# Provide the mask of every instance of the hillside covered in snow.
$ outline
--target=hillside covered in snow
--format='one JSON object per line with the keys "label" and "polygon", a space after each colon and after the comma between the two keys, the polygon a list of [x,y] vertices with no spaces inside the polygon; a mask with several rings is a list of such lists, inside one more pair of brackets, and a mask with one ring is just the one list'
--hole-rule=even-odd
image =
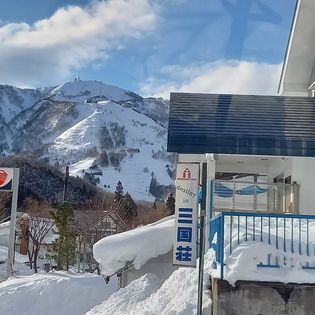
{"label": "hillside covered in snow", "polygon": [[31,155],[32,157],[44,159],[64,172],[65,165],[70,165],[70,173],[74,176],[78,176],[107,191],[113,192],[119,179],[126,190],[136,199],[150,200],[166,198],[172,187],[174,170],[175,156],[166,152],[166,144],[168,112],[168,101],[154,98],[144,98],[132,92],[96,81],[84,81],[76,80],[71,82],[67,82],[55,87],[40,89],[21,89],[10,86],[0,86],[0,118],[3,137],[0,140],[0,155]]}

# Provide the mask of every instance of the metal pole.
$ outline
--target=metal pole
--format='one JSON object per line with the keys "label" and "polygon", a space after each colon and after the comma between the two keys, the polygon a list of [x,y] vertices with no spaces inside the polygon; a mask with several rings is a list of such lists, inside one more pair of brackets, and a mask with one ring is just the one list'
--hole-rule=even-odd
{"label": "metal pole", "polygon": [[68,185],[69,181],[69,166],[66,166],[66,172],[64,182],[64,187],[63,198],[63,202],[66,202],[67,200]]}
{"label": "metal pole", "polygon": [[258,179],[257,175],[254,175],[254,179],[255,187],[253,198],[254,198],[253,202],[254,200],[254,211],[257,211],[257,183]]}
{"label": "metal pole", "polygon": [[86,243],[85,236],[83,236],[83,273],[85,273],[86,269]]}
{"label": "metal pole", "polygon": [[202,197],[200,215],[200,232],[199,253],[199,263],[198,284],[198,296],[197,313],[198,315],[202,315],[202,304],[203,286],[203,282],[204,260],[204,223],[206,212],[206,204],[207,182],[207,164],[203,162],[202,169]]}
{"label": "metal pole", "polygon": [[80,271],[81,265],[80,267],[81,259],[81,234],[78,238],[78,255],[77,259],[78,269],[78,273],[80,273],[81,269]]}
{"label": "metal pole", "polygon": [[7,266],[7,276],[9,277],[14,274],[13,273],[13,263],[14,255],[15,247],[14,249],[15,241],[16,220],[17,204],[18,195],[19,177],[19,170],[18,168],[14,168],[13,179],[13,188],[11,206],[11,215],[10,226],[9,245],[8,249]]}

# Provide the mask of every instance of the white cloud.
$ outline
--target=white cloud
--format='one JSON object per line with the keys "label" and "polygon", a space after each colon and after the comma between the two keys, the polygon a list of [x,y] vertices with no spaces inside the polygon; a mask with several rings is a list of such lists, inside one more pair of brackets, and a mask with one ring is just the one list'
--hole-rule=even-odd
{"label": "white cloud", "polygon": [[154,30],[157,17],[157,7],[151,4],[149,0],[110,0],[105,2],[94,1],[88,6],[83,8],[76,6],[71,6],[59,9],[49,18],[38,21],[32,25],[24,23],[11,23],[0,27],[0,82],[18,85],[35,85],[48,80],[61,80],[66,78],[73,68],[79,68],[96,59],[105,57],[108,52],[113,49],[121,49],[126,39],[140,38]]}
{"label": "white cloud", "polygon": [[217,62],[183,67],[176,65],[172,65],[162,68],[161,72],[164,76],[166,75],[170,78],[167,82],[159,80],[155,78],[151,78],[142,84],[140,88],[143,95],[148,96],[152,96],[163,97],[169,99],[170,92],[189,92],[212,93],[256,94],[276,94],[282,64],[267,64],[244,61],[219,61]]}

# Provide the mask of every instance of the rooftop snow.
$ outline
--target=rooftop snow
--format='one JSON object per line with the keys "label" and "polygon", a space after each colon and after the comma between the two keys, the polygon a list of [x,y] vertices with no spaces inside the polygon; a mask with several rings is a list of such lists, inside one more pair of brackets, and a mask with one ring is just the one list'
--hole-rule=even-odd
{"label": "rooftop snow", "polygon": [[94,257],[99,264],[103,274],[111,275],[127,265],[128,263],[132,263],[136,269],[140,269],[146,262],[152,258],[165,254],[171,250],[173,245],[174,225],[174,217],[170,216],[154,223],[125,232],[107,237],[104,238],[97,242],[93,247],[93,251]]}

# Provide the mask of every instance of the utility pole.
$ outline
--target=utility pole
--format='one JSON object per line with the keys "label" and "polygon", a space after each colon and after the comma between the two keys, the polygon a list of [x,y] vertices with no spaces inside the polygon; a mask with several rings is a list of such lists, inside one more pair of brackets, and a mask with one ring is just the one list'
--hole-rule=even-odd
{"label": "utility pole", "polygon": [[66,170],[64,182],[63,200],[63,202],[66,202],[67,200],[68,185],[70,181],[69,180],[69,166],[66,166]]}
{"label": "utility pole", "polygon": [[19,177],[19,170],[18,168],[14,168],[13,173],[13,187],[12,191],[11,212],[10,226],[9,243],[8,249],[7,268],[7,276],[9,277],[13,275],[13,267],[15,248],[15,235],[16,223],[17,201],[18,197]]}

